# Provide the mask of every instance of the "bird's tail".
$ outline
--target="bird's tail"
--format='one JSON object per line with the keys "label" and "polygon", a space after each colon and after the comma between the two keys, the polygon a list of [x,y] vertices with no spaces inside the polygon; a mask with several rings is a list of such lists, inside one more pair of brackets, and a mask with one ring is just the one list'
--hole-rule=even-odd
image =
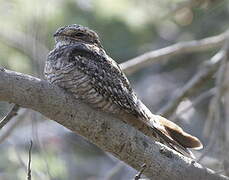
{"label": "bird's tail", "polygon": [[183,155],[194,159],[195,158],[192,153],[189,149],[200,149],[203,147],[202,144],[199,139],[183,131],[181,127],[180,127],[174,123],[160,116],[156,115],[153,115],[142,103],[142,106],[141,106],[144,110],[144,114],[147,115],[147,118],[139,118],[133,117],[125,118],[126,123],[127,122],[142,132],[146,135],[152,138],[157,141],[158,141]]}
{"label": "bird's tail", "polygon": [[162,117],[157,115],[153,115],[151,120],[149,121],[154,121],[154,123],[151,122],[150,124],[146,123],[149,125],[155,127],[153,128],[157,135],[157,138],[160,139],[161,142],[166,145],[178,152],[188,157],[195,158],[191,151],[188,149],[201,149],[203,146],[199,139],[183,131],[181,127],[180,127],[174,123]]}

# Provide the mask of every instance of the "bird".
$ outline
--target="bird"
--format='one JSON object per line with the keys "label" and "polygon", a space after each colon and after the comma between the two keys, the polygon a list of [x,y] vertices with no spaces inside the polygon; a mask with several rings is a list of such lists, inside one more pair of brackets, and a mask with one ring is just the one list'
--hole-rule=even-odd
{"label": "bird", "polygon": [[131,86],[126,76],[117,63],[105,51],[96,32],[84,26],[76,24],[72,24],[58,28],[54,34],[55,44],[54,49],[50,51],[45,62],[44,75],[47,81],[52,84],[56,85],[73,95],[74,99],[79,100],[87,104],[96,110],[106,112],[118,117],[124,122],[132,126],[154,140],[159,142],[185,156],[192,158],[194,157],[190,149],[201,149],[203,146],[201,142],[197,137],[193,136],[186,132],[180,127],[174,123],[159,115],[153,114],[143,103],[138,97]]}

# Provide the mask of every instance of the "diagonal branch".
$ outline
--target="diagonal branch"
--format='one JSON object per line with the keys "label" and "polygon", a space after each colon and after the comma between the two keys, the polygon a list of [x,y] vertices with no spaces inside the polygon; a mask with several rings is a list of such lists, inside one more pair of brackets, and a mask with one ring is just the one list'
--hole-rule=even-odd
{"label": "diagonal branch", "polygon": [[[145,163],[146,164],[146,168],[143,173],[151,179],[170,180],[190,180],[194,179],[205,180],[220,180],[229,179],[226,177],[217,175],[213,171],[203,167],[201,165],[190,159],[182,156],[145,136],[143,134],[127,124],[124,123],[117,118],[103,112],[97,111],[78,101],[75,101],[71,96],[61,89],[47,82],[31,76],[2,69],[0,72],[0,100],[14,103],[24,107],[32,109],[41,113],[47,117],[59,123],[91,141],[105,151],[112,153],[115,156],[139,171],[141,170],[141,165]],[[161,151],[162,148],[168,152],[169,152],[169,156]]]}
{"label": "diagonal branch", "polygon": [[[5,30],[1,29],[0,34],[0,41],[4,43],[10,47],[15,49],[20,52],[29,57],[29,58],[33,64],[33,66],[31,67],[35,68],[34,72],[37,72],[39,76],[43,70],[43,62],[46,58],[46,54],[47,55],[49,51],[48,48],[34,37],[31,35],[15,30],[9,29]],[[13,37],[12,35],[13,33]]]}
{"label": "diagonal branch", "polygon": [[171,121],[176,122],[178,121],[178,117],[185,113],[193,107],[194,107],[198,104],[200,103],[205,99],[212,97],[216,92],[216,87],[212,88],[202,93],[198,96],[191,102],[193,103],[183,109],[178,113],[176,114],[177,113],[173,113],[172,117],[170,119]]}
{"label": "diagonal branch", "polygon": [[129,60],[121,64],[120,65],[124,72],[129,75],[133,73],[142,68],[157,62],[162,59],[169,58],[175,55],[194,52],[199,52],[209,50],[211,49],[220,47],[224,42],[226,37],[229,32],[227,31],[223,33],[215,36],[214,36],[199,40],[195,40],[186,42],[180,42],[176,44],[160,49],[153,51],[148,52],[139,56]]}
{"label": "diagonal branch", "polygon": [[174,96],[173,94],[173,99],[166,104],[165,106],[160,109],[158,113],[162,115],[167,117],[171,115],[184,97],[188,96],[190,93],[194,91],[194,89],[198,89],[202,84],[206,82],[206,80],[210,78],[217,70],[220,64],[220,62],[225,56],[225,51],[222,50],[217,53],[208,61],[207,60],[207,64],[204,64],[204,67],[199,70],[182,88],[175,91]]}
{"label": "diagonal branch", "polygon": [[[10,47],[14,48],[28,56],[31,59],[35,60],[42,61],[45,59],[46,59],[46,53],[47,55],[49,51],[47,47],[43,44],[37,40],[32,36],[16,30],[8,30],[10,29],[5,30],[1,29],[0,34],[0,40],[5,43]],[[13,33],[13,37],[12,35]],[[35,47],[36,45],[36,49]]]}
{"label": "diagonal branch", "polygon": [[14,104],[13,106],[6,116],[1,120],[0,125],[0,130],[15,116],[16,116],[18,111],[20,108],[17,104]]}

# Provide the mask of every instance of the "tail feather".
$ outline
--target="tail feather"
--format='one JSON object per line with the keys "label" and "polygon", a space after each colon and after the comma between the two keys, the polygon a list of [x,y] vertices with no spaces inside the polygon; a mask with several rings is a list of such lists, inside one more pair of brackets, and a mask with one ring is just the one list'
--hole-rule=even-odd
{"label": "tail feather", "polygon": [[166,135],[163,131],[158,129],[159,128],[154,128],[154,130],[158,136],[157,138],[160,139],[160,142],[166,145],[172,149],[176,151],[185,156],[195,159],[195,157],[191,151],[180,144],[175,140],[170,137],[171,136]]}
{"label": "tail feather", "polygon": [[133,126],[146,135],[152,138],[157,141],[158,141],[183,155],[194,159],[195,158],[191,151],[187,148],[195,148],[195,149],[199,148],[199,149],[203,147],[200,141],[195,137],[183,131],[179,126],[172,122],[160,116],[156,115],[152,115],[151,118],[147,119],[137,118],[128,114],[130,115],[124,116],[122,116],[122,119],[129,124]]}
{"label": "tail feather", "polygon": [[191,158],[195,158],[191,151],[187,148],[197,149],[201,149],[203,146],[199,139],[183,131],[181,127],[180,127],[174,123],[160,116],[156,115],[152,115],[152,120],[159,124],[157,128],[155,128],[155,130],[159,135],[166,143],[169,147],[173,149],[182,154]]}
{"label": "tail feather", "polygon": [[183,129],[174,123],[162,117],[157,115],[158,116],[155,116],[159,122],[165,129],[168,134],[176,141],[184,147],[186,148],[201,149],[203,146],[199,139],[183,131]]}

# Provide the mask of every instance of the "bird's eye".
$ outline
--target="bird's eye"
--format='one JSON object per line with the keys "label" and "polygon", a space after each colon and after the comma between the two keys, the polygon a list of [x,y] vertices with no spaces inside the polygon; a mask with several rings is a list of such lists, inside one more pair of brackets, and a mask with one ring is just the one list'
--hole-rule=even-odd
{"label": "bird's eye", "polygon": [[79,32],[77,33],[72,34],[75,36],[85,36],[85,34]]}

